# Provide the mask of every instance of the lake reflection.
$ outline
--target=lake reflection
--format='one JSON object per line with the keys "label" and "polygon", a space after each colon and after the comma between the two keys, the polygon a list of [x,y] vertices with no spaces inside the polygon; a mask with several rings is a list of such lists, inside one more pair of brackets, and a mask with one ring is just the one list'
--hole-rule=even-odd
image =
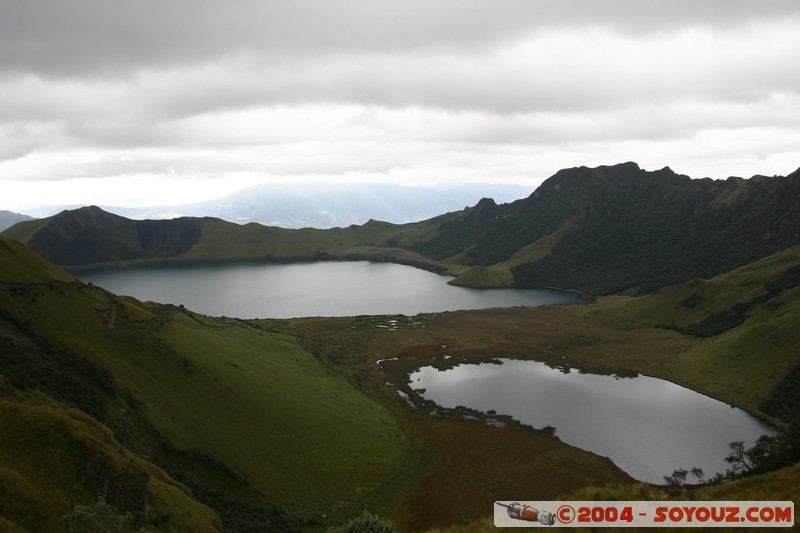
{"label": "lake reflection", "polygon": [[286,318],[316,316],[347,316],[373,314],[403,314],[497,307],[526,306],[582,302],[580,296],[566,291],[546,289],[474,289],[447,285],[450,278],[404,265],[356,261],[283,264],[246,263],[207,266],[145,267],[79,272],[77,276],[84,282],[90,282],[114,293],[133,296],[137,299],[184,305],[191,310],[211,315],[244,318]]}
{"label": "lake reflection", "polygon": [[461,405],[484,412],[491,410],[511,416],[523,423],[538,428],[553,426],[562,442],[611,458],[620,468],[639,480],[663,484],[663,477],[678,468],[701,467],[708,477],[727,468],[723,458],[729,453],[728,443],[739,440],[751,444],[760,434],[777,434],[775,428],[739,409],[664,380],[642,376],[631,378],[558,370],[540,362],[502,359],[502,364],[463,365],[443,371],[430,367],[421,368],[410,375],[411,388],[424,390],[423,396],[441,406],[451,408]]}

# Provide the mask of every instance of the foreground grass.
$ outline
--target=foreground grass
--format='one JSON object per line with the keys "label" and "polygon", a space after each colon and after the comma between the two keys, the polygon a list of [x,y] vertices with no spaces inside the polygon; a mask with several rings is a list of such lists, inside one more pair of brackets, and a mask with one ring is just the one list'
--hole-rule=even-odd
{"label": "foreground grass", "polygon": [[153,399],[150,416],[173,442],[182,448],[208,449],[255,485],[285,501],[296,505],[313,502],[322,509],[356,499],[368,492],[397,469],[406,445],[404,437],[386,410],[358,393],[343,377],[325,369],[291,337],[273,334],[238,323],[223,327],[199,327],[192,315],[176,312],[162,331],[166,344],[180,354],[191,354],[191,362],[197,369],[189,376],[170,380],[170,394],[162,393],[167,383],[155,384],[142,393]]}
{"label": "foreground grass", "polygon": [[[216,320],[173,307],[142,303],[75,282],[13,285],[0,292],[0,308],[32,333],[110,370],[116,385],[160,436],[174,447],[231,470],[240,479],[305,516],[334,515],[366,496],[398,471],[408,445],[405,436],[387,410],[358,391],[343,377],[325,368],[292,337],[268,332],[237,320]],[[34,453],[44,453],[45,445]]]}
{"label": "foreground grass", "polygon": [[96,500],[96,490],[104,490],[106,497],[133,510],[137,522],[147,521],[157,531],[165,530],[214,532],[220,529],[219,519],[214,511],[194,500],[188,488],[170,478],[165,472],[130,452],[118,442],[108,428],[82,412],[56,404],[48,405],[39,404],[44,400],[6,393],[0,400],[0,514],[14,518],[14,524],[6,519],[8,527],[0,527],[4,531],[60,531],[59,519],[71,511],[76,501],[91,502]]}

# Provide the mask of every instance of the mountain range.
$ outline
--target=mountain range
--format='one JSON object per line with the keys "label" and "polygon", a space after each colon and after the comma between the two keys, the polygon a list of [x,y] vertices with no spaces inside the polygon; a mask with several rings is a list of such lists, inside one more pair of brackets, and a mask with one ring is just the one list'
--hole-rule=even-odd
{"label": "mountain range", "polygon": [[0,210],[0,231],[2,231],[9,227],[10,227],[19,222],[27,220],[31,220],[34,218],[29,216],[5,210]]}
{"label": "mountain range", "polygon": [[364,259],[402,262],[455,276],[454,284],[483,287],[559,287],[595,294],[629,291],[643,294],[668,285],[722,273],[800,242],[800,171],[787,176],[694,180],[666,168],[651,172],[640,169],[634,162],[594,168],[581,167],[559,171],[526,198],[502,205],[485,197],[475,205],[418,222],[399,224],[370,220],[364,224],[332,229],[289,229],[253,224],[238,225],[210,217],[186,217],[170,220],[132,220],[92,207],[69,211],[44,219],[22,222],[1,234],[23,242],[47,259],[68,267],[105,266],[112,264],[233,260]]}
{"label": "mountain range", "polygon": [[[419,221],[474,204],[484,197],[493,197],[499,202],[509,202],[529,195],[535,187],[515,184],[467,183],[447,183],[431,185],[410,185],[367,183],[302,182],[298,183],[274,183],[249,187],[218,199],[200,202],[166,206],[136,207],[101,206],[106,211],[133,219],[168,219],[183,216],[210,216],[237,223],[257,222],[265,225],[288,228],[330,228],[362,224],[373,218],[395,223]],[[26,211],[26,214],[40,218],[80,206],[44,206]],[[0,231],[4,229],[0,216]]]}

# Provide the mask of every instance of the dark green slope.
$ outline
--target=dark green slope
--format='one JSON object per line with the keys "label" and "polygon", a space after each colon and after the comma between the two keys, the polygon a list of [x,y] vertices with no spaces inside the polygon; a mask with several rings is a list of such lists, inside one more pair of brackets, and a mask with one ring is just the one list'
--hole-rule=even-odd
{"label": "dark green slope", "polygon": [[633,286],[644,292],[690,279],[710,277],[779,251],[800,241],[800,173],[796,172],[788,177],[715,180],[693,180],[673,174],[669,169],[647,173],[630,164],[603,169],[580,169],[573,174],[557,175],[540,196],[558,198],[568,212],[577,217],[576,228],[564,234],[552,254],[535,263],[518,265],[513,269],[516,279],[523,284],[542,282],[562,285],[566,283],[595,292]]}
{"label": "dark green slope", "polygon": [[566,169],[546,181],[527,199],[499,207],[487,199],[458,219],[441,223],[436,236],[411,247],[424,254],[441,259],[459,254],[455,262],[464,265],[503,266],[510,269],[516,284],[526,286],[556,286],[596,293],[634,288],[643,293],[693,278],[714,276],[800,242],[800,171],[784,177],[731,178],[725,181],[695,180],[674,173],[668,168],[653,172],[642,171],[634,162],[608,167]]}
{"label": "dark green slope", "polygon": [[108,213],[97,207],[91,206],[61,213],[49,218],[17,224],[5,232],[4,236],[24,243],[47,259],[61,265],[79,265],[95,263],[105,263],[148,258],[172,257],[184,252],[198,242],[203,220],[186,218],[172,221],[136,221]]}

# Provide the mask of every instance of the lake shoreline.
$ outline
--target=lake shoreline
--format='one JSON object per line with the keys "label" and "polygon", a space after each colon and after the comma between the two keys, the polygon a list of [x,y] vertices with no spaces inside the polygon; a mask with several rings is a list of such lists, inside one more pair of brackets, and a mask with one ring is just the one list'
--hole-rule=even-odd
{"label": "lake shoreline", "polygon": [[155,265],[151,264],[109,269],[84,269],[75,273],[81,281],[97,285],[116,293],[131,295],[139,299],[185,306],[194,311],[213,316],[227,316],[245,319],[400,314],[411,316],[419,313],[514,307],[532,307],[561,303],[584,303],[584,298],[575,292],[549,288],[475,289],[447,284],[449,277],[411,266],[388,262],[362,261],[317,261],[268,263],[257,261]]}
{"label": "lake shoreline", "polygon": [[[545,357],[546,361],[516,356],[469,359],[443,353],[423,361],[414,361],[423,365],[401,363],[402,359],[384,359],[378,364],[388,383],[420,414],[464,420],[502,428],[516,427],[538,435],[550,435],[567,444],[612,460],[627,473],[641,482],[658,485],[661,478],[677,468],[701,465],[708,474],[723,473],[725,446],[734,440],[755,440],[759,435],[779,432],[774,425],[739,408],[734,412],[726,412],[730,404],[670,381],[633,372],[584,363],[574,366],[562,357]],[[511,383],[520,378],[520,368],[531,367],[524,362],[547,369],[548,381],[533,387],[516,388],[510,383],[503,383],[503,399],[516,389],[523,403],[531,401],[530,396],[562,380],[558,375],[569,381],[606,381],[599,376],[614,377],[603,387],[648,389],[647,405],[651,404],[658,389],[670,390],[670,402],[654,404],[646,409],[626,396],[624,401],[608,395],[610,391],[593,393],[594,400],[582,403],[592,412],[605,403],[622,402],[615,410],[624,409],[628,405],[625,421],[621,426],[616,414],[608,421],[619,427],[612,437],[605,425],[601,424],[594,430],[575,432],[574,421],[565,425],[553,420],[547,423],[534,423],[529,419],[532,412],[540,421],[549,417],[534,409],[522,417],[518,405],[510,409],[506,400],[494,398],[489,400],[478,391],[481,387],[471,380],[468,388],[460,387],[458,396],[484,398],[478,402],[453,400],[451,392],[451,400],[442,402],[442,391],[432,391],[427,376],[437,376],[437,382],[449,373],[479,376],[482,383],[489,379],[492,384],[499,380],[491,374],[504,373]],[[687,457],[659,468],[654,466],[685,444],[687,440],[699,439]],[[631,445],[644,435],[648,441],[658,431],[665,432],[658,440],[673,439],[678,441],[669,446]],[[583,410],[576,407],[566,408],[570,415],[558,421],[581,420]],[[554,398],[541,399],[558,411],[565,408],[556,391]],[[676,425],[662,427],[662,421],[667,413],[681,421]],[[688,401],[695,407],[679,415],[676,407]],[[699,450],[707,450],[716,438],[715,453],[700,454]],[[490,404],[506,402],[507,407],[487,409],[487,400]],[[636,411],[642,411],[635,423],[630,417]],[[579,396],[587,391],[584,385],[577,389]],[[619,442],[610,449],[602,442]],[[689,430],[694,424],[705,429]],[[627,452],[616,451],[620,444]],[[580,424],[591,424],[591,417]],[[518,364],[501,368],[512,361]],[[729,436],[722,438],[720,432],[727,432]],[[637,378],[648,381],[636,384]],[[654,408],[653,415],[644,415]]]}

